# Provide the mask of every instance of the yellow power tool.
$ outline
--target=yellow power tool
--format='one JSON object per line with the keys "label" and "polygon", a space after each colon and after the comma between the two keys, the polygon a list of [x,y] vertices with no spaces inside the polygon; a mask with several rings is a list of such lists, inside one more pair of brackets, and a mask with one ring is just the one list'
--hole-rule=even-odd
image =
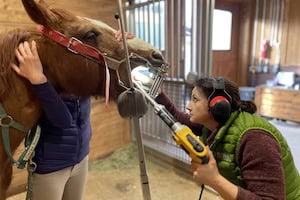
{"label": "yellow power tool", "polygon": [[166,124],[172,131],[173,133],[173,138],[178,146],[179,146],[190,156],[193,161],[204,164],[208,162],[207,150],[205,146],[201,140],[192,132],[190,128],[185,125],[184,125],[177,121],[167,109],[162,105],[157,103],[143,88],[141,84],[133,80],[134,85],[139,89],[154,109],[154,111]]}

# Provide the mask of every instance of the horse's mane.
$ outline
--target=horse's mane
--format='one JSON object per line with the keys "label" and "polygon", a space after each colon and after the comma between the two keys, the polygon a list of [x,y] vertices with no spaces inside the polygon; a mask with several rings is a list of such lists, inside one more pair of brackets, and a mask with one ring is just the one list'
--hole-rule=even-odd
{"label": "horse's mane", "polygon": [[19,29],[16,29],[11,31],[5,32],[0,34],[0,99],[8,91],[13,87],[13,85],[12,81],[10,81],[14,72],[10,67],[12,63],[17,63],[17,61],[15,55],[15,50],[19,44],[19,43],[29,39],[30,35],[32,34],[28,31]]}

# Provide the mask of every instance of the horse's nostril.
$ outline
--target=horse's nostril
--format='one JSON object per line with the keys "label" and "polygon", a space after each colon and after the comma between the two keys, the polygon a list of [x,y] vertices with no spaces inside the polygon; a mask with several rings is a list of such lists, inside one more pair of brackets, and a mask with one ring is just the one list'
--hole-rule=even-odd
{"label": "horse's nostril", "polygon": [[155,51],[153,52],[152,53],[152,58],[156,59],[157,60],[163,60],[163,58],[161,54],[162,53],[160,53],[156,51]]}

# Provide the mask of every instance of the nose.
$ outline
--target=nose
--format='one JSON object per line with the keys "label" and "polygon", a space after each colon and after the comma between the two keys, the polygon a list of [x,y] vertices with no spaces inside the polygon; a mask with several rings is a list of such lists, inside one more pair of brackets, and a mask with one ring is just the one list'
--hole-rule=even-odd
{"label": "nose", "polygon": [[162,60],[162,56],[160,52],[156,51],[154,51],[153,50],[152,55],[153,58]]}
{"label": "nose", "polygon": [[186,107],[187,110],[190,111],[191,111],[191,109],[190,102],[189,102]]}
{"label": "nose", "polygon": [[151,56],[153,60],[155,60],[157,62],[164,62],[164,59],[161,53],[157,51],[153,51]]}

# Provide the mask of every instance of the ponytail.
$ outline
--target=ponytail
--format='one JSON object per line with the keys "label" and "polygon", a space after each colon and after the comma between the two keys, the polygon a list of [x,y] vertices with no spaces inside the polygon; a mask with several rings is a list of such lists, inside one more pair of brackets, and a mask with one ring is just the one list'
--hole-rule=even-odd
{"label": "ponytail", "polygon": [[256,112],[257,108],[255,104],[251,101],[247,101],[241,100],[241,101],[240,107],[241,111],[244,111],[252,114]]}

